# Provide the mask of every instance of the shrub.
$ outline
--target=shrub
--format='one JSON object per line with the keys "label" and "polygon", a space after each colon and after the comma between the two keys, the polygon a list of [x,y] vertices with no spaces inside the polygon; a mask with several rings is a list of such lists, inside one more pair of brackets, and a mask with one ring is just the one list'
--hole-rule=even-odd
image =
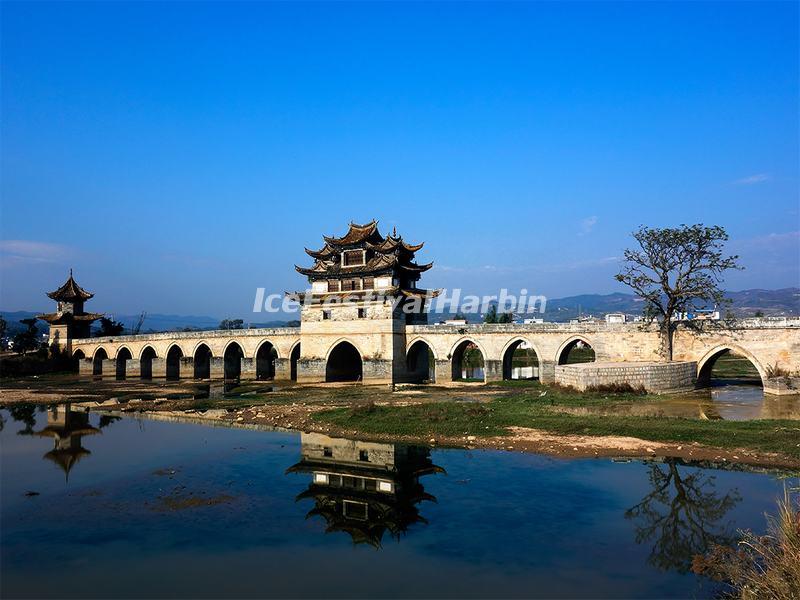
{"label": "shrub", "polygon": [[800,502],[786,491],[783,499],[778,502],[778,517],[768,517],[768,531],[766,535],[758,536],[749,531],[742,532],[742,537],[735,548],[716,545],[707,554],[695,557],[692,571],[726,583],[730,588],[730,596],[750,600],[794,600],[800,597]]}

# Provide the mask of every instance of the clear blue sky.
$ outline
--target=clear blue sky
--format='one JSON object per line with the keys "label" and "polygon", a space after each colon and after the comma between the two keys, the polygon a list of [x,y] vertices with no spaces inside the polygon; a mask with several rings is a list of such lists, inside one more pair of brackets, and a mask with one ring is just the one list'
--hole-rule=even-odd
{"label": "clear blue sky", "polygon": [[728,289],[798,286],[800,249],[798,203],[798,4],[757,2],[428,4],[420,3],[306,4],[290,3],[2,3],[2,310],[50,308],[44,292],[59,286],[72,266],[79,282],[98,294],[89,306],[105,312],[160,312],[250,317],[255,288],[302,290],[304,283],[292,264],[308,262],[302,246],[319,247],[322,234],[342,234],[348,221],[379,219],[384,231],[394,226],[409,240],[427,242],[419,261],[436,261],[422,284],[489,294],[504,285],[554,297],[621,290],[612,279],[630,231],[639,225],[664,226],[697,222],[726,226],[747,270],[728,277]]}

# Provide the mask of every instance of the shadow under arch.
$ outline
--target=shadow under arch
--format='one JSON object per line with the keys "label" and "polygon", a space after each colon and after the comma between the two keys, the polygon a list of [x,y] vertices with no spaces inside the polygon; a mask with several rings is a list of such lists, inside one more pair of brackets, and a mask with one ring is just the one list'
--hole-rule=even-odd
{"label": "shadow under arch", "polygon": [[183,351],[177,344],[173,344],[168,350],[166,356],[166,379],[180,379],[180,365],[181,359],[184,356]]}
{"label": "shadow under arch", "polygon": [[275,375],[275,362],[279,357],[277,349],[271,341],[267,340],[263,340],[259,345],[255,353],[256,371],[256,378],[259,380],[267,380],[274,379]]}
{"label": "shadow under arch", "polygon": [[[714,368],[720,358],[731,355],[743,358],[749,362],[756,371],[760,384],[763,385],[768,376],[766,370],[752,354],[734,343],[718,346],[707,352],[703,358],[698,362],[697,373],[697,387],[707,387],[711,385]],[[737,375],[732,375],[731,378],[735,379]]]}
{"label": "shadow under arch", "polygon": [[411,383],[422,383],[426,382],[435,383],[435,354],[430,343],[422,338],[418,338],[409,345],[406,354],[406,367],[408,375],[408,381]]}
{"label": "shadow under arch", "polygon": [[[521,379],[539,379],[540,354],[533,344],[527,339],[521,337],[513,340],[508,343],[502,353],[502,374],[504,380]],[[518,355],[514,354],[520,351]]]}
{"label": "shadow under arch", "polygon": [[223,360],[224,368],[223,375],[225,380],[238,380],[241,376],[241,360],[244,356],[243,350],[238,342],[232,341],[226,345],[223,354]]}
{"label": "shadow under arch", "polygon": [[132,359],[132,354],[129,348],[123,346],[118,349],[115,361],[116,378],[123,381],[126,377],[127,361]]}
{"label": "shadow under arch", "polygon": [[485,381],[485,355],[478,343],[468,337],[458,341],[451,351],[451,373],[453,381],[474,380],[480,380]]}
{"label": "shadow under arch", "polygon": [[153,347],[148,345],[143,348],[140,357],[140,375],[142,379],[152,379],[152,360],[158,357]]}
{"label": "shadow under arch", "polygon": [[363,362],[362,357],[358,349],[350,342],[346,340],[342,340],[333,345],[329,352],[326,361],[326,371],[325,382],[356,382],[363,380]]}
{"label": "shadow under arch", "polygon": [[290,352],[290,379],[293,381],[297,381],[298,375],[298,363],[300,359],[301,351],[301,343],[297,342],[292,348]]}
{"label": "shadow under arch", "polygon": [[193,355],[193,377],[196,379],[210,379],[210,374],[212,353],[210,347],[205,342],[201,342],[195,347]]}
{"label": "shadow under arch", "polygon": [[86,359],[85,352],[81,349],[77,349],[72,355],[72,367],[74,372],[80,373],[80,362]]}
{"label": "shadow under arch", "polygon": [[103,375],[103,361],[108,360],[108,354],[106,350],[102,347],[98,347],[95,351],[92,359],[93,363],[93,375]]}
{"label": "shadow under arch", "polygon": [[573,364],[589,362],[595,362],[596,358],[594,348],[589,340],[582,336],[574,336],[566,341],[558,350],[555,359],[557,365]]}

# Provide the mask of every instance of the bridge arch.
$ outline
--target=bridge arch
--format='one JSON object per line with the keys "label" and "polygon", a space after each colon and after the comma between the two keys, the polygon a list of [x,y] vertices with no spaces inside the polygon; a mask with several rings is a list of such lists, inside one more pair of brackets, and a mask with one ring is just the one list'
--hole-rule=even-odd
{"label": "bridge arch", "polygon": [[408,375],[409,382],[416,383],[421,383],[426,381],[435,382],[435,367],[436,355],[432,345],[425,339],[421,337],[416,337],[408,346],[406,352],[406,368]]}
{"label": "bridge arch", "polygon": [[211,359],[213,355],[209,345],[204,342],[200,342],[195,347],[192,354],[193,360],[193,377],[196,379],[209,379],[210,377]]}
{"label": "bridge arch", "polygon": [[290,379],[293,381],[297,381],[298,363],[300,359],[301,353],[301,342],[297,341],[292,347],[289,354],[290,364]]}
{"label": "bridge arch", "polygon": [[93,375],[103,375],[103,361],[108,360],[108,353],[102,346],[98,346],[95,350],[92,358],[93,366]]}
{"label": "bridge arch", "polygon": [[127,361],[132,359],[132,353],[127,346],[123,345],[117,351],[115,358],[115,374],[117,379],[126,379]]}
{"label": "bridge arch", "polygon": [[157,358],[157,354],[154,348],[149,345],[145,345],[142,350],[139,358],[140,362],[140,374],[142,379],[152,379],[152,363],[153,359]]}
{"label": "bridge arch", "polygon": [[223,352],[223,363],[224,367],[223,374],[225,380],[235,380],[241,378],[241,360],[245,355],[240,343],[234,340],[230,340],[225,346]]}
{"label": "bridge arch", "polygon": [[[511,380],[514,374],[513,367],[514,354],[524,343],[534,353],[535,365],[536,370],[541,367],[541,353],[534,343],[528,338],[521,336],[517,336],[508,341],[501,351],[502,367],[502,375],[504,380]],[[538,373],[534,370],[531,378],[535,379],[539,378]]]}
{"label": "bridge arch", "polygon": [[166,355],[166,379],[176,379],[180,378],[180,367],[181,360],[184,356],[183,350],[177,343],[173,343],[168,349]]}
{"label": "bridge arch", "polygon": [[422,342],[427,345],[430,349],[435,359],[440,360],[435,348],[435,345],[423,336],[417,336],[412,339],[406,344],[406,353],[408,353],[412,346],[418,342]]}
{"label": "bridge arch", "polygon": [[256,378],[261,380],[270,379],[274,379],[275,375],[275,360],[280,358],[277,348],[273,342],[268,339],[263,339],[257,346],[254,356],[256,364]]}
{"label": "bridge arch", "polygon": [[735,344],[722,344],[713,348],[706,353],[697,364],[697,385],[701,387],[706,386],[710,384],[713,367],[719,358],[729,352],[743,356],[754,366],[760,377],[762,386],[768,377],[767,370],[761,363],[752,353],[740,346]]}
{"label": "bridge arch", "polygon": [[340,339],[331,346],[326,357],[326,371],[325,382],[337,382],[346,381],[353,382],[363,380],[363,356],[359,349],[350,341],[346,339]]}
{"label": "bridge arch", "polygon": [[72,355],[71,360],[72,358],[72,369],[76,372],[80,373],[80,362],[86,359],[85,352],[81,349],[77,349]]}
{"label": "bridge arch", "polygon": [[465,353],[472,348],[476,348],[480,356],[480,361],[471,368],[480,368],[483,372],[483,381],[486,381],[486,352],[477,341],[469,337],[463,337],[453,345],[449,354],[451,362],[451,373],[453,381],[458,381],[464,379],[464,361]]}
{"label": "bridge arch", "polygon": [[568,357],[571,350],[575,348],[580,343],[587,345],[592,351],[593,357],[591,362],[596,361],[596,352],[595,347],[587,337],[582,335],[576,335],[567,339],[558,349],[555,356],[555,364],[560,365],[567,364]]}

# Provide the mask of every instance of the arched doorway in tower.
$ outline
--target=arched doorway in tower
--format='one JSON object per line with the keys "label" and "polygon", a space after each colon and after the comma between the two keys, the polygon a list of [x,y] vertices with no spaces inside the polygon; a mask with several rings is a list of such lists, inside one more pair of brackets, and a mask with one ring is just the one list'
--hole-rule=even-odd
{"label": "arched doorway in tower", "polygon": [[557,363],[561,365],[593,362],[596,360],[594,350],[590,344],[585,340],[581,339],[575,339],[564,347],[558,357]]}
{"label": "arched doorway in tower", "polygon": [[465,340],[459,344],[453,352],[452,357],[452,377],[453,381],[485,381],[485,374],[484,357],[478,346],[473,342],[469,340]]}
{"label": "arched doorway in tower", "polygon": [[72,367],[73,367],[74,372],[80,373],[80,367],[81,361],[85,360],[85,353],[79,349],[74,353],[72,357],[73,363]]}
{"label": "arched doorway in tower", "polygon": [[717,387],[729,385],[739,385],[762,386],[762,379],[758,369],[750,359],[742,353],[730,348],[723,348],[711,355],[700,365],[697,378],[697,387]]}
{"label": "arched doorway in tower", "polygon": [[183,352],[177,345],[173,345],[168,351],[166,359],[166,379],[178,379],[180,376],[180,360],[183,356]]}
{"label": "arched doorway in tower", "polygon": [[297,381],[298,373],[298,364],[300,357],[301,346],[299,342],[294,347],[291,352],[290,359],[290,379],[293,381]]}
{"label": "arched doorway in tower", "polygon": [[194,371],[193,375],[195,379],[206,379],[210,378],[210,367],[212,354],[210,348],[204,343],[198,346],[194,354]]}
{"label": "arched doorway in tower", "polygon": [[96,350],[93,357],[93,375],[103,375],[103,361],[108,360],[108,355],[106,351],[101,347]]}
{"label": "arched doorway in tower", "polygon": [[123,347],[118,352],[115,361],[116,375],[116,379],[123,380],[126,378],[127,359],[128,360],[132,359],[132,354],[127,348]]}
{"label": "arched doorway in tower", "polygon": [[243,350],[241,348],[236,342],[232,342],[226,347],[224,354],[224,379],[229,380],[239,379],[241,375],[241,360],[244,356]]}
{"label": "arched doorway in tower", "polygon": [[531,380],[539,378],[539,361],[538,356],[534,348],[524,340],[517,340],[508,347],[503,356],[503,380]]}
{"label": "arched doorway in tower", "polygon": [[142,379],[152,379],[152,365],[153,359],[157,358],[155,350],[151,347],[147,345],[142,352],[140,359],[140,374]]}
{"label": "arched doorway in tower", "polygon": [[275,361],[278,357],[277,352],[274,347],[270,342],[263,342],[259,348],[256,355],[256,377],[260,380],[265,380],[274,379],[275,375]]}
{"label": "arched doorway in tower", "polygon": [[362,360],[359,352],[353,345],[345,341],[341,341],[331,351],[328,357],[326,368],[326,382],[358,381],[362,380],[363,372]]}
{"label": "arched doorway in tower", "polygon": [[435,359],[432,351],[429,345],[425,341],[418,340],[409,347],[406,358],[408,377],[409,382],[414,383],[435,382]]}

